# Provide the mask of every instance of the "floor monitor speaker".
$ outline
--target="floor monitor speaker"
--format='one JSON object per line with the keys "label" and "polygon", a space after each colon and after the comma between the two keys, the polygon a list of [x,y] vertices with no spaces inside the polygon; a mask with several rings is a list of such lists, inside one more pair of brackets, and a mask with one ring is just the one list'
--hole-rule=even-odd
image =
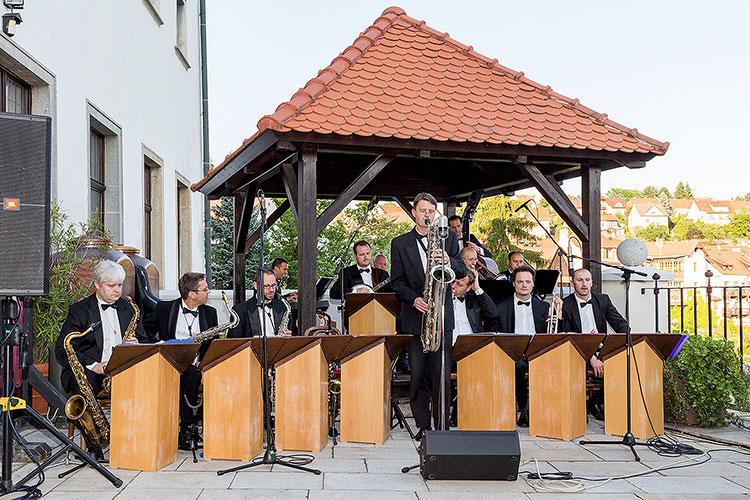
{"label": "floor monitor speaker", "polygon": [[426,431],[420,444],[420,470],[424,479],[435,480],[507,480],[512,481],[517,479],[520,459],[520,445],[517,431]]}

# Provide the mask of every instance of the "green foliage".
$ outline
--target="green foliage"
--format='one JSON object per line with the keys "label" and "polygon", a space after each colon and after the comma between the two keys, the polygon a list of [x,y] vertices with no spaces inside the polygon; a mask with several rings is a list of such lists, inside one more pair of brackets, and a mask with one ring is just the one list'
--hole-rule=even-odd
{"label": "green foliage", "polygon": [[733,200],[750,201],[750,192],[749,192],[744,195],[735,197],[734,196]]}
{"label": "green foliage", "polygon": [[511,200],[507,196],[499,195],[482,199],[477,208],[472,225],[472,232],[485,237],[488,249],[498,258],[496,259],[501,271],[508,264],[504,257],[512,250],[522,250],[526,260],[538,266],[545,266],[546,262],[541,255],[541,250],[529,250],[529,246],[533,246],[538,242],[538,238],[530,232],[536,226],[533,221],[523,219],[516,214],[515,209],[523,203],[519,200]]}
{"label": "green foliage", "polygon": [[742,365],[733,343],[722,339],[712,339],[695,335],[688,339],[677,357],[668,359],[664,366],[664,390],[665,412],[680,422],[687,422],[689,413],[694,412],[697,425],[704,427],[726,426],[730,414],[726,411],[733,402],[737,409],[744,411],[750,409],[749,387],[747,378],[742,372]]}
{"label": "green foliage", "polygon": [[692,191],[688,183],[683,184],[680,180],[676,186],[674,194],[674,198],[681,199],[690,199],[694,198]]}
{"label": "green foliage", "polygon": [[[704,335],[708,335],[709,331],[709,323],[708,304],[700,290],[695,300],[693,291],[689,290],[684,293],[683,305],[684,303],[684,310],[682,316],[684,319],[684,324],[680,324],[681,317],[679,304],[671,306],[671,310],[672,332],[679,332]],[[711,314],[711,330],[713,336],[723,335],[724,324],[723,319],[718,313],[716,309],[712,307]],[[738,327],[731,321],[727,321],[727,335],[731,338],[738,338]],[[678,294],[672,298],[678,300]],[[697,325],[695,320],[697,316]]]}
{"label": "green foliage", "polygon": [[620,198],[626,203],[631,199],[641,197],[642,193],[639,189],[612,188],[607,192],[605,196],[609,198]]}
{"label": "green foliage", "polygon": [[728,227],[730,233],[737,238],[750,238],[750,210],[742,210],[735,213],[731,218]]}
{"label": "green foliage", "polygon": [[695,221],[684,216],[679,216],[675,219],[671,234],[671,239],[676,240],[701,239],[726,239],[732,235],[731,224],[727,226],[723,226],[718,224],[706,224],[700,221]]}
{"label": "green foliage", "polygon": [[[211,284],[212,288],[223,290],[232,289],[234,280],[233,268],[234,264],[234,251],[233,247],[234,231],[234,199],[230,197],[222,197],[219,203],[214,205],[211,210],[211,251],[212,255],[211,266],[213,283]],[[251,288],[260,251],[260,241],[257,241],[246,253],[245,286]],[[252,234],[260,225],[260,217],[256,211],[252,215],[248,234]]]}
{"label": "green foliage", "polygon": [[[50,270],[49,295],[34,299],[34,310],[33,331],[34,343],[33,350],[34,362],[42,363],[47,362],[50,350],[54,345],[58,337],[60,329],[67,315],[69,306],[88,295],[90,288],[90,283],[83,281],[78,272],[87,260],[98,261],[111,247],[109,235],[96,219],[83,223],[70,223],[67,215],[57,203],[53,203],[50,212]],[[92,238],[97,238],[98,243],[91,246]]]}
{"label": "green foliage", "polygon": [[643,240],[652,242],[658,239],[667,239],[669,235],[668,227],[664,225],[660,224],[653,223],[644,228],[640,228],[636,229],[635,233],[636,237]]}
{"label": "green foliage", "polygon": [[656,187],[649,185],[644,188],[641,192],[641,196],[645,198],[655,198],[658,196],[659,192]]}

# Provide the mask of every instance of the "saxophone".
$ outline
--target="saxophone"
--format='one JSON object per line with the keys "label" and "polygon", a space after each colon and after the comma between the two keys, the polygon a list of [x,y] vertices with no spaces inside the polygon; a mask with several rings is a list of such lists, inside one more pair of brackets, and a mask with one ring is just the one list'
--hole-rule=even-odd
{"label": "saxophone", "polygon": [[278,297],[284,305],[286,309],[284,313],[277,329],[277,335],[284,336],[286,331],[288,330],[289,321],[291,317],[291,307],[289,303],[282,297]]}
{"label": "saxophone", "polygon": [[[123,336],[122,343],[137,343],[137,339],[135,335],[135,332],[140,314],[140,309],[135,304],[129,296],[124,296],[125,299],[133,309],[133,315]],[[99,396],[110,397],[111,393],[111,376],[106,375],[102,383],[102,389]]]}
{"label": "saxophone", "polygon": [[434,253],[440,249],[440,237],[437,225],[428,223],[428,231],[427,236],[428,244],[426,253],[427,265],[423,295],[423,299],[427,302],[429,309],[423,316],[421,338],[423,346],[423,352],[435,352],[440,349],[442,334],[442,318],[445,295],[441,289],[441,278],[446,285],[455,280],[455,272],[448,266],[444,267],[445,271],[443,276],[443,265],[431,265]]}
{"label": "saxophone", "polygon": [[83,367],[79,361],[71,344],[74,339],[83,337],[95,329],[101,326],[101,321],[92,324],[87,330],[80,332],[71,332],[64,338],[64,347],[72,371],[78,384],[81,394],[77,394],[70,397],[65,404],[65,413],[68,419],[76,421],[81,425],[83,433],[87,436],[91,443],[102,448],[109,444],[110,427],[107,419],[93,392],[92,388],[87,379]]}
{"label": "saxophone", "polygon": [[227,298],[225,293],[222,291],[222,299],[230,316],[230,321],[197,333],[190,336],[194,341],[199,342],[210,339],[219,335],[232,328],[234,328],[238,325],[240,320],[238,315],[233,309],[229,307]]}

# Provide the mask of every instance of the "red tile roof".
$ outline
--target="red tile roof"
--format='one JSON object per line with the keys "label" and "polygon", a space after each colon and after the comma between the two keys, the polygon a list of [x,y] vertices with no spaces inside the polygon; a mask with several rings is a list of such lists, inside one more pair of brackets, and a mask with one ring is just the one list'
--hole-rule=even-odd
{"label": "red tile roof", "polygon": [[307,132],[352,136],[449,141],[566,148],[629,153],[665,154],[669,146],[617,123],[571,99],[526,78],[523,73],[512,70],[441,33],[408,16],[399,7],[389,7],[354,42],[272,114],[262,117],[258,123],[258,131],[214,170],[218,170],[236,156],[266,130]]}

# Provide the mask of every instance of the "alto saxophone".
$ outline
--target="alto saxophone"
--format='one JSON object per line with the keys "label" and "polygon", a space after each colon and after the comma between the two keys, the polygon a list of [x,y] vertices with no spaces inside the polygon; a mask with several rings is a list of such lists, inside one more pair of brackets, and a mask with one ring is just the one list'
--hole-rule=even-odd
{"label": "alto saxophone", "polygon": [[230,316],[230,321],[226,323],[218,325],[190,336],[194,341],[199,342],[210,339],[219,335],[232,328],[234,328],[238,325],[240,320],[238,315],[233,309],[229,307],[227,298],[225,293],[222,291],[222,299]]}
{"label": "alto saxophone", "polygon": [[[135,332],[140,314],[140,309],[135,304],[129,296],[124,296],[125,299],[133,309],[133,315],[123,336],[122,343],[137,343],[137,339],[135,335]],[[102,383],[102,389],[100,393],[101,396],[108,397],[111,395],[111,376],[106,375]]]}
{"label": "alto saxophone", "polygon": [[286,309],[280,321],[277,331],[277,335],[284,336],[286,331],[288,330],[288,327],[291,316],[291,307],[289,303],[283,297],[279,297]]}
{"label": "alto saxophone", "polygon": [[[442,323],[443,306],[445,297],[440,283],[448,284],[455,280],[455,273],[449,266],[435,265],[431,266],[434,254],[440,247],[440,237],[437,225],[428,223],[428,231],[427,236],[428,244],[426,253],[427,267],[423,294],[423,298],[428,305],[429,309],[423,316],[421,338],[424,352],[434,352],[439,351],[443,332]],[[443,276],[443,268],[445,271]]]}
{"label": "alto saxophone", "polygon": [[64,347],[70,366],[80,390],[81,394],[75,394],[68,399],[64,407],[67,418],[80,424],[84,433],[92,444],[102,448],[109,444],[110,425],[93,392],[92,388],[87,379],[83,367],[79,361],[71,344],[74,339],[83,337],[101,325],[101,321],[91,325],[88,329],[82,332],[71,332],[64,338]]}

